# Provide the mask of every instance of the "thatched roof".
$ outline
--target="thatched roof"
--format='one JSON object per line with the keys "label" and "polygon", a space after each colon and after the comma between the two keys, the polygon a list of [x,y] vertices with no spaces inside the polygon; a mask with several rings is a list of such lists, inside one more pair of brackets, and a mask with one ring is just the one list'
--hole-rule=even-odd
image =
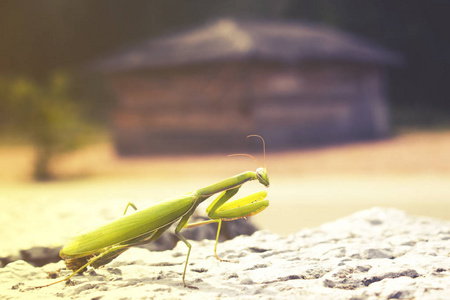
{"label": "thatched roof", "polygon": [[112,56],[101,60],[95,64],[95,69],[103,71],[127,71],[159,67],[166,67],[215,61],[257,59],[290,63],[310,61],[346,61],[386,65],[397,64],[401,62],[401,56],[346,33],[326,27],[295,22],[279,21],[241,21],[230,19],[223,19],[203,26],[172,35],[145,41],[124,50]]}

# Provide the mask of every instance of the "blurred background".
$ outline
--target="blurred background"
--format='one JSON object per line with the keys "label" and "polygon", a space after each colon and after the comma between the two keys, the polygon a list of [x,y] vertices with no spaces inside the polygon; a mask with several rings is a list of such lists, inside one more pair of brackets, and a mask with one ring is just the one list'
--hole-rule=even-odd
{"label": "blurred background", "polygon": [[[259,166],[246,157],[225,158],[227,153],[242,152],[253,154],[263,161],[260,140],[244,138],[249,134],[261,134],[266,140],[267,168],[272,182],[269,190],[270,208],[252,219],[259,227],[285,235],[338,218],[359,210],[375,206],[395,207],[413,214],[450,219],[450,90],[447,83],[450,71],[448,30],[450,21],[447,15],[450,5],[447,1],[329,0],[307,1],[288,0],[184,1],[121,1],[1,0],[0,5],[0,213],[4,239],[17,240],[16,247],[54,241],[54,236],[68,235],[100,217],[106,219],[120,215],[127,202],[134,201],[142,208],[152,202],[179,195]],[[240,196],[262,189],[258,183],[247,183]]]}

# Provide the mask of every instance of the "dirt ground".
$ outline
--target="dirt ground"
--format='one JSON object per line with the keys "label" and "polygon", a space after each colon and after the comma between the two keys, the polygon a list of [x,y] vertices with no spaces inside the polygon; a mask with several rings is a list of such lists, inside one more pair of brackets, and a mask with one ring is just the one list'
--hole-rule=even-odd
{"label": "dirt ground", "polygon": [[[425,215],[450,220],[450,131],[405,133],[386,140],[310,150],[273,152],[267,140],[267,167],[271,181],[269,190],[270,208],[253,218],[258,226],[283,235],[297,232],[302,228],[316,226],[359,210],[376,206],[395,207],[416,215]],[[102,143],[59,157],[53,169],[65,180],[38,184],[31,181],[29,176],[33,160],[32,148],[0,146],[0,200],[3,208],[0,214],[3,223],[15,222],[12,232],[3,238],[11,237],[21,230],[29,230],[28,216],[33,215],[35,222],[41,222],[43,217],[49,225],[47,231],[52,232],[51,211],[60,211],[70,223],[71,214],[78,214],[95,219],[98,212],[104,210],[116,210],[119,215],[128,201],[139,202],[142,208],[149,201],[157,201],[188,192],[241,172],[258,168],[253,160],[243,157],[228,158],[223,155],[191,156],[161,156],[127,159],[117,157],[110,143]],[[245,184],[238,196],[263,189],[257,182]],[[73,199],[70,205],[63,200]],[[70,207],[75,201],[79,205]]]}

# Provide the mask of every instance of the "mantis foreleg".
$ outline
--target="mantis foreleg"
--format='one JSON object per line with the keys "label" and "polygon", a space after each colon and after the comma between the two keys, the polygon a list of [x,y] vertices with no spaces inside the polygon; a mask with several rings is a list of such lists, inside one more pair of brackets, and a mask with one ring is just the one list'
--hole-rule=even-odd
{"label": "mantis foreleg", "polygon": [[221,261],[227,261],[218,257],[217,252],[217,248],[222,222],[252,216],[264,210],[268,205],[268,200],[264,200],[267,194],[267,193],[263,191],[229,202],[230,198],[234,196],[239,190],[240,186],[223,192],[208,206],[206,211],[211,220],[203,221],[184,225],[185,228],[190,228],[213,223],[219,223],[216,236],[216,241],[214,249],[215,258]]}

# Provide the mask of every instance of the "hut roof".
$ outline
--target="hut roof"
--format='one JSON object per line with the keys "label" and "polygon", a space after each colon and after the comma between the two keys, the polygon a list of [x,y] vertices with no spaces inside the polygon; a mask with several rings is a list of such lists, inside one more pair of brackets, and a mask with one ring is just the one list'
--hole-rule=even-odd
{"label": "hut roof", "polygon": [[387,65],[397,64],[401,62],[400,56],[364,40],[343,32],[327,27],[295,22],[281,21],[249,21],[229,19],[222,19],[203,26],[168,36],[147,40],[142,42],[99,61],[94,65],[95,69],[103,71],[127,71],[150,68],[200,63],[211,61],[254,59],[292,63],[316,60],[334,60]]}

